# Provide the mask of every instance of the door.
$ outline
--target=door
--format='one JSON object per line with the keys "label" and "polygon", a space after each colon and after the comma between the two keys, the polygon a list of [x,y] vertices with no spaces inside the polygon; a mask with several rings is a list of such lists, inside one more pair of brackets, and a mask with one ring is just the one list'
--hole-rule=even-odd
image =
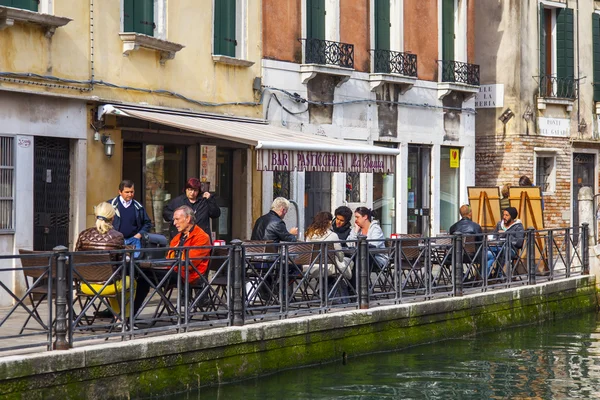
{"label": "door", "polygon": [[408,145],[408,154],[407,183],[408,194],[407,199],[407,232],[413,234],[421,234],[425,236],[429,236],[431,231],[430,214],[431,178],[430,179],[431,148],[419,145]]}
{"label": "door", "polygon": [[331,173],[327,172],[305,172],[305,224],[304,228],[308,227],[312,222],[313,217],[320,211],[331,211]]}
{"label": "door", "polygon": [[225,240],[228,244],[233,239],[232,232],[231,216],[232,210],[233,167],[233,151],[229,149],[225,149],[217,148],[216,167],[216,182],[210,191],[215,195],[215,199],[221,210],[221,214],[219,218],[212,220],[212,230],[215,235],[215,239]]}
{"label": "door", "polygon": [[595,155],[588,153],[573,153],[573,177],[572,182],[573,214],[573,222],[572,226],[576,227],[579,226],[578,195],[580,188],[586,186],[590,186],[595,194],[595,186],[594,182],[595,170]]}
{"label": "door", "polygon": [[390,0],[375,0],[375,72],[382,73],[390,73],[390,25]]}
{"label": "door", "polygon": [[70,174],[69,139],[46,137],[36,137],[34,147],[34,245],[34,250],[49,251],[60,244],[69,248],[69,218],[70,212],[69,205],[71,197],[70,190]]}

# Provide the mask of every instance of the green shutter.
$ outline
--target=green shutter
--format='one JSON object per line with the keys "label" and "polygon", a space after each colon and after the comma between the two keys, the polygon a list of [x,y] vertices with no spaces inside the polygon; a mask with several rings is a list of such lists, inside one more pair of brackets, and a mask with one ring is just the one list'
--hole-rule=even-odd
{"label": "green shutter", "polygon": [[134,3],[133,17],[134,19],[134,31],[138,33],[143,34],[150,36],[154,36],[154,0],[135,0]]}
{"label": "green shutter", "polygon": [[0,0],[0,5],[12,7],[37,12],[39,3],[38,0]]}
{"label": "green shutter", "polygon": [[564,9],[557,9],[556,26],[556,30],[557,34],[556,39],[557,54],[556,56],[557,62],[558,92],[556,93],[558,97],[574,97],[574,33],[573,10],[569,8]]}
{"label": "green shutter", "polygon": [[307,16],[307,39],[316,39],[325,40],[325,0],[306,0]]}
{"label": "green shutter", "polygon": [[134,27],[134,21],[133,17],[134,13],[134,0],[124,0],[123,26],[124,32],[135,32]]}
{"label": "green shutter", "polygon": [[236,38],[236,0],[215,0],[214,3],[215,7],[214,18],[214,54],[230,56],[235,58],[236,52],[236,47],[237,43]]}
{"label": "green shutter", "polygon": [[375,66],[375,72],[382,73],[390,73],[390,68],[390,0],[375,0]]}
{"label": "green shutter", "polygon": [[596,13],[592,13],[592,22],[593,44],[593,62],[594,102],[600,102],[600,15]]}
{"label": "green shutter", "polygon": [[442,59],[445,61],[454,61],[454,39],[455,35],[454,30],[454,25],[455,21],[454,16],[455,11],[454,6],[454,0],[443,0],[442,7]]}
{"label": "green shutter", "polygon": [[544,80],[542,77],[546,75],[546,42],[545,19],[545,14],[544,5],[540,3],[539,8],[539,46],[540,50],[539,57],[539,67],[540,85]]}

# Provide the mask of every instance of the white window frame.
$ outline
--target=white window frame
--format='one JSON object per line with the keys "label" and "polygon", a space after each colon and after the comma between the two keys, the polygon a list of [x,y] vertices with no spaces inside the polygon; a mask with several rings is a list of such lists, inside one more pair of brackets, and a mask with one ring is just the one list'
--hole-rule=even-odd
{"label": "white window frame", "polygon": [[[404,52],[404,0],[390,0],[390,18],[391,22],[390,33],[390,51]],[[370,14],[370,48],[375,50],[375,0],[369,0]]]}
{"label": "white window frame", "polygon": [[537,180],[537,176],[538,158],[552,158],[552,170],[549,176],[549,180],[547,190],[543,191],[543,194],[554,194],[556,190],[556,183],[557,161],[557,156],[560,150],[549,148],[535,148],[534,151],[533,182],[534,186],[539,186]]}
{"label": "white window frame", "polygon": [[[467,11],[467,0],[454,0],[454,30],[455,34],[454,49],[454,61],[467,63],[468,43],[467,30],[468,26]],[[443,35],[442,22],[443,18],[442,14],[443,8],[443,0],[438,0],[438,49],[439,59],[442,59],[443,45]],[[441,64],[439,72],[441,75]]]}
{"label": "white window frame", "polygon": [[[153,18],[155,26],[153,33],[153,37],[158,39],[165,40],[167,36],[166,27],[167,23],[166,18],[167,4],[167,0],[154,0],[154,4],[153,11],[154,13]],[[120,0],[120,32],[124,32],[124,0]],[[53,1],[51,0],[45,0],[48,1]]]}
{"label": "white window frame", "polygon": [[[325,0],[325,10],[326,14],[325,19],[325,40],[337,42],[340,42],[340,0]],[[302,27],[302,38],[307,38],[307,23],[306,25],[307,7],[306,0],[301,0],[302,15],[301,19]]]}
{"label": "white window frame", "polygon": [[13,136],[4,135],[0,135],[0,140],[4,139],[7,141],[12,141],[11,145],[7,147],[3,146],[0,149],[0,156],[4,150],[5,151],[11,154],[13,162],[12,165],[8,165],[6,166],[0,165],[0,170],[7,170],[12,171],[11,182],[12,180],[12,191],[11,196],[8,200],[12,200],[12,226],[4,229],[0,228],[0,234],[13,233],[15,232],[16,224],[15,206],[16,198],[16,143],[17,139]]}

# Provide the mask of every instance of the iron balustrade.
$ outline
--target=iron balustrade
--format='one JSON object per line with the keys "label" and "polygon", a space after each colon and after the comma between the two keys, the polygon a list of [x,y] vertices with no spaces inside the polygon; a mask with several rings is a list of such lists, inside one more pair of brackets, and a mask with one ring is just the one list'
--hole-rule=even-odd
{"label": "iron balustrade", "polygon": [[399,52],[387,50],[377,49],[373,50],[374,58],[374,73],[388,73],[399,74],[404,76],[417,77],[417,55],[415,54],[403,52]]}
{"label": "iron balustrade", "polygon": [[[381,305],[430,300],[437,297],[458,296],[497,289],[537,284],[589,273],[588,224],[583,227],[524,231],[515,233],[424,237],[417,235],[402,235],[397,239],[371,240],[361,237],[353,241],[280,243],[232,241],[231,245],[199,248],[181,247],[176,258],[165,259],[167,249],[141,249],[142,259],[132,259],[129,250],[105,252],[68,252],[63,248],[52,253],[30,252],[12,256],[0,256],[0,272],[18,273],[28,277],[26,291],[13,290],[0,280],[0,296],[13,298],[14,306],[0,309],[0,351],[13,350],[44,346],[51,351],[54,338],[67,347],[100,339],[126,340],[152,335],[175,333],[226,326],[241,326],[249,323],[333,312],[337,310],[377,307]],[[188,277],[201,266],[197,262],[206,263],[208,272],[192,283]],[[149,292],[135,308],[135,295],[146,284]],[[205,256],[194,255],[193,250],[208,250]],[[107,318],[96,312],[109,310]],[[116,310],[111,299],[123,306]]]}
{"label": "iron balustrade", "polygon": [[559,77],[551,75],[545,75],[543,76],[534,77],[539,81],[539,96],[543,98],[571,99],[575,99],[577,95],[577,90],[576,79],[573,77]]}
{"label": "iron balustrade", "polygon": [[304,43],[304,63],[309,64],[332,65],[350,69],[354,69],[354,45],[350,44],[325,40],[310,38],[299,40]]}
{"label": "iron balustrade", "polygon": [[480,66],[478,65],[465,63],[456,61],[438,60],[442,68],[442,82],[447,82],[460,83],[477,86],[480,85]]}

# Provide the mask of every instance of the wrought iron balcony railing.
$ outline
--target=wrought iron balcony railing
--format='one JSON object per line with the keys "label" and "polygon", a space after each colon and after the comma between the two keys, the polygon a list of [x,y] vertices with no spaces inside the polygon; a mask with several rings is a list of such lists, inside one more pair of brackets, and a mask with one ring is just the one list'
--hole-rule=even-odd
{"label": "wrought iron balcony railing", "polygon": [[461,83],[471,85],[480,85],[480,66],[478,65],[465,63],[456,61],[438,60],[442,67],[442,82],[448,82]]}
{"label": "wrought iron balcony railing", "polygon": [[304,59],[306,64],[312,64],[331,65],[354,69],[354,45],[350,44],[311,38],[309,39],[299,39],[304,42]]}
{"label": "wrought iron balcony railing", "polygon": [[543,98],[553,98],[572,99],[576,98],[576,81],[574,77],[568,77],[564,78],[550,75],[534,77],[539,81],[539,96]]}
{"label": "wrought iron balcony railing", "polygon": [[374,73],[389,73],[398,74],[406,76],[417,77],[417,58],[416,54],[386,50],[377,49],[373,50],[374,58]]}

